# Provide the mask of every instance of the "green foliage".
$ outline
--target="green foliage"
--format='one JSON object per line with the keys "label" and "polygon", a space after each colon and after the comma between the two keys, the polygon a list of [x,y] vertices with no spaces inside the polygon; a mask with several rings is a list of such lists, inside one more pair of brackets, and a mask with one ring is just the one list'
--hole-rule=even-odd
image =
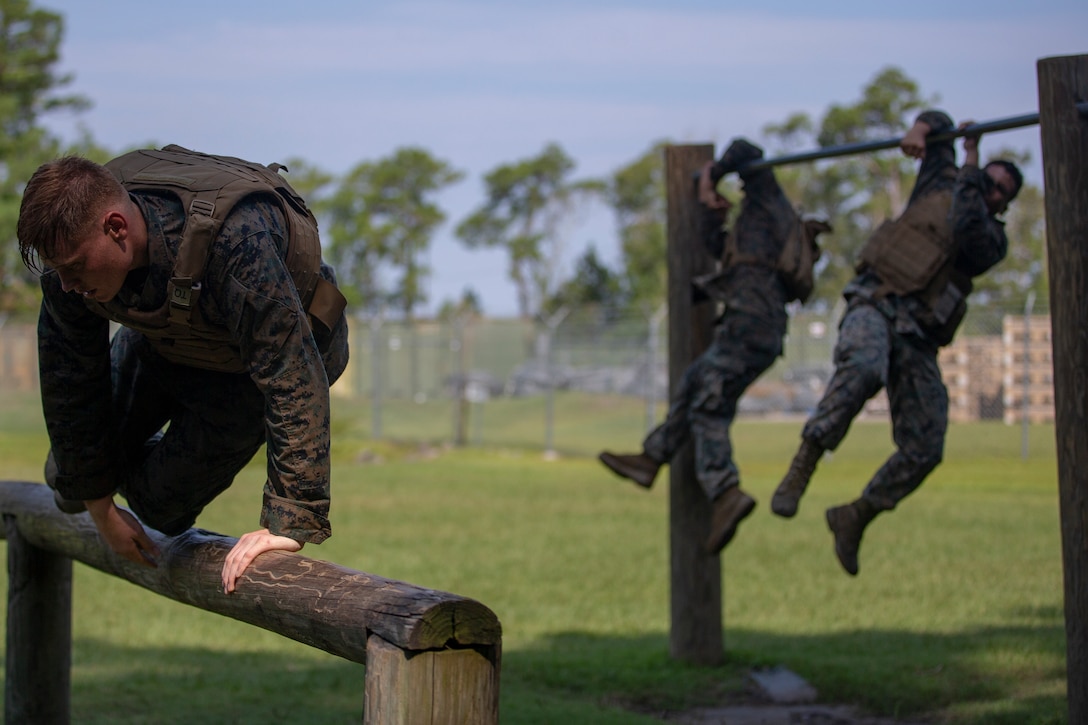
{"label": "green foliage", "polygon": [[576,264],[574,276],[562,284],[554,295],[550,297],[545,306],[545,312],[551,314],[564,307],[573,310],[577,315],[588,316],[603,322],[613,320],[625,302],[620,277],[598,258],[595,247],[591,245]]}
{"label": "green foliage", "polygon": [[616,216],[623,262],[622,281],[627,303],[645,312],[656,308],[665,299],[667,276],[666,263],[666,214],[664,168],[664,149],[666,141],[654,143],[642,156],[614,173],[609,187],[608,198]]}
{"label": "green foliage", "polygon": [[[324,238],[330,263],[337,269],[342,288],[351,303],[373,311],[391,304],[410,319],[415,308],[427,301],[424,284],[429,272],[422,259],[438,226],[445,220],[445,214],[433,201],[433,195],[462,178],[463,174],[420,147],[402,147],[386,158],[359,163],[340,181],[331,196],[315,201],[315,208],[327,221]],[[379,272],[384,268],[397,276],[392,286],[384,285]]]}
{"label": "green foliage", "polygon": [[440,307],[436,318],[442,321],[450,321],[458,318],[465,319],[478,318],[482,316],[483,310],[477,293],[470,287],[463,290],[461,298],[456,301],[446,300]]}
{"label": "green foliage", "polygon": [[27,0],[0,0],[0,311],[23,310],[33,307],[37,300],[37,287],[34,276],[22,263],[17,246],[16,229],[23,185],[38,166],[61,152],[60,143],[38,123],[44,114],[62,111],[80,111],[88,106],[87,99],[76,95],[57,95],[57,91],[71,81],[71,76],[55,74],[63,32],[63,19],[59,14],[36,8]]}
{"label": "green foliage", "polygon": [[604,183],[596,180],[570,180],[576,164],[557,143],[549,143],[538,156],[498,166],[484,177],[487,200],[457,226],[456,235],[469,249],[500,248],[507,251],[509,277],[516,287],[519,314],[525,319],[541,313],[548,296],[554,292],[562,250],[562,224],[577,203],[604,192]]}

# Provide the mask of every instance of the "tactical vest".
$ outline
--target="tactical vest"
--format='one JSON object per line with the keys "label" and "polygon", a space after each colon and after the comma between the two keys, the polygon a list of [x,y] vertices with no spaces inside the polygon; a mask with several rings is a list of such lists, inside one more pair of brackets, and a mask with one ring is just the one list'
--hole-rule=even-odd
{"label": "tactical vest", "polygon": [[803,221],[800,215],[795,215],[795,222],[792,226],[780,252],[773,265],[757,255],[744,254],[739,251],[733,233],[727,236],[722,260],[724,272],[739,264],[753,264],[775,269],[787,292],[787,301],[797,300],[803,303],[808,299],[814,289],[814,266],[821,254],[817,238],[820,233],[831,231],[830,225],[823,221],[811,219]]}
{"label": "tactical vest", "polygon": [[279,173],[280,164],[265,166],[235,158],[190,151],[174,144],[159,150],[136,150],[108,162],[106,166],[129,192],[167,192],[179,198],[187,213],[165,303],[155,311],[126,310],[122,313],[115,307],[87,301],[93,309],[121,324],[140,331],[162,356],[174,362],[225,372],[244,372],[245,366],[226,329],[206,323],[197,309],[210,249],[234,205],[257,193],[277,203],[286,217],[289,238],[285,264],[292,277],[316,339],[323,347],[346,307],[346,301],[335,285],[320,277],[321,251],[316,220],[302,199]]}
{"label": "tactical vest", "polygon": [[881,297],[891,293],[901,296],[912,295],[923,304],[924,309],[917,317],[926,332],[941,345],[948,344],[966,312],[966,298],[973,288],[970,277],[954,268],[957,249],[949,219],[953,195],[951,190],[930,192],[908,206],[901,216],[893,221],[885,221],[871,236],[862,250],[857,268],[859,272],[869,270],[874,271],[883,283],[877,294]]}

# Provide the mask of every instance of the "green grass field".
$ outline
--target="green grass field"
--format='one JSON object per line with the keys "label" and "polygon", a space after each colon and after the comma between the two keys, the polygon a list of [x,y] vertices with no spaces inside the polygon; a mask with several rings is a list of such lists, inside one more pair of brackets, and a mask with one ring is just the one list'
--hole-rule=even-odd
{"label": "green grass field", "polygon": [[[851,500],[892,448],[886,422],[857,422],[840,450],[822,462],[797,517],[787,522],[770,514],[769,499],[795,448],[801,422],[739,421],[733,432],[745,488],[761,502],[722,557],[726,663],[713,669],[684,665],[669,658],[667,475],[649,493],[612,476],[593,458],[601,448],[636,449],[646,420],[640,401],[563,393],[554,403],[556,461],[544,459],[544,399],[500,400],[474,410],[470,439],[482,444],[459,450],[447,447],[453,416],[448,403],[389,403],[383,410],[383,441],[370,440],[370,403],[337,400],[334,415],[333,538],[303,553],[353,568],[476,598],[496,611],[504,630],[501,688],[502,723],[651,723],[667,712],[741,698],[745,673],[754,666],[783,665],[815,685],[823,702],[854,704],[874,713],[951,723],[1017,724],[1066,722],[1064,620],[1054,430],[1048,426],[1032,426],[1028,460],[1021,459],[1021,428],[988,422],[952,426],[943,464],[900,509],[877,519],[865,536],[857,579],[841,572],[822,515],[827,506]],[[81,723],[357,723],[361,710],[363,667],[250,626],[167,600],[79,564],[74,585],[73,721]],[[38,480],[47,444],[34,397],[0,397],[0,478]],[[261,455],[199,520],[200,527],[234,535],[256,528],[263,478]]]}

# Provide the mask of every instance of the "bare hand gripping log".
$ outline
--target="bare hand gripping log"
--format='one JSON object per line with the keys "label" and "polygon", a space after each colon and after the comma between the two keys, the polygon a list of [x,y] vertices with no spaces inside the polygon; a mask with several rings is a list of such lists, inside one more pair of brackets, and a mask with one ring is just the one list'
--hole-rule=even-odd
{"label": "bare hand gripping log", "polygon": [[[451,707],[483,709],[482,722],[490,722],[485,711],[497,712],[498,672],[502,628],[494,612],[476,600],[389,579],[291,553],[272,551],[261,554],[239,579],[236,591],[224,595],[219,572],[236,539],[193,528],[173,538],[147,529],[161,553],[157,568],[142,566],[118,555],[105,546],[88,514],[67,515],[57,509],[49,487],[31,482],[1,481],[0,510],[5,523],[0,535],[8,540],[10,576],[5,708],[8,722],[45,720],[29,716],[68,702],[71,571],[70,560],[76,560],[178,601],[252,624],[367,666],[367,708],[392,707],[390,697],[401,700],[421,683],[405,679],[420,653],[449,654],[458,672],[480,672],[482,686],[455,693],[429,693],[447,699]],[[371,712],[367,722],[393,722]],[[458,698],[471,700],[476,705],[456,704]],[[46,693],[51,686],[64,692]]]}

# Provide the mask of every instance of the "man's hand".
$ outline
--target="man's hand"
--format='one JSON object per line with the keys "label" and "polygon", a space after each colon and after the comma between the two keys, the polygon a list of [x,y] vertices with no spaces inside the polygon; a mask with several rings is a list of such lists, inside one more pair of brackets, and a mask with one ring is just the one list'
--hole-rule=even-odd
{"label": "man's hand", "polygon": [[725,214],[732,208],[732,204],[723,196],[717,192],[715,184],[711,178],[710,171],[713,165],[713,161],[709,161],[701,168],[698,186],[698,201],[709,209],[719,211],[724,218]]}
{"label": "man's hand", "polygon": [[926,138],[931,129],[930,125],[921,121],[916,121],[900,141],[900,147],[904,154],[913,158],[920,159],[924,158],[926,151]]}
{"label": "man's hand", "polygon": [[[979,156],[978,147],[981,134],[974,133],[963,136],[963,147],[965,155],[964,165],[979,166]],[[974,125],[975,121],[962,121],[958,127],[961,131],[969,126]]]}
{"label": "man's hand", "polygon": [[136,563],[157,568],[157,559],[160,555],[159,549],[150,538],[138,520],[129,512],[115,505],[113,495],[99,499],[84,502],[102,538],[113,551],[124,558]]}
{"label": "man's hand", "polygon": [[225,593],[234,592],[237,579],[259,554],[273,550],[296,552],[302,548],[302,543],[290,538],[271,534],[268,529],[262,529],[242,536],[228,554],[222,572],[222,579]]}

